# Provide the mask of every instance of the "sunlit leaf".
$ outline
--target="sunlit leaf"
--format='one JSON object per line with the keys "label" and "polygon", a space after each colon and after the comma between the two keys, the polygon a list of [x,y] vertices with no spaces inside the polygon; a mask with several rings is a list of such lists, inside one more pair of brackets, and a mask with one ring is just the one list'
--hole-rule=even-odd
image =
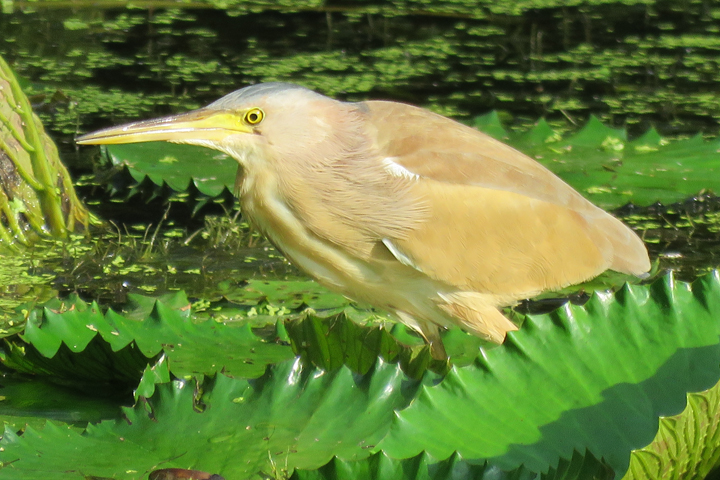
{"label": "sunlit leaf", "polygon": [[349,459],[367,457],[387,430],[394,410],[406,405],[419,383],[407,381],[397,366],[380,363],[368,374],[360,376],[345,368],[328,372],[305,367],[297,360],[283,363],[257,381],[236,380],[220,375],[203,383],[201,396],[197,397],[192,385],[178,382],[156,386],[156,394],[146,403],[126,411],[127,420],[108,421],[89,427],[83,435],[51,423],[39,430],[29,429],[20,437],[6,430],[0,455],[6,467],[0,470],[0,478],[24,478],[65,479],[76,478],[79,473],[131,480],[156,468],[188,468],[218,473],[227,478],[263,478],[274,469],[313,468],[328,462],[334,455]]}
{"label": "sunlit leaf", "polygon": [[238,165],[235,160],[215,150],[189,145],[179,145],[162,142],[150,142],[137,144],[113,145],[106,149],[113,164],[126,166],[134,178],[139,182],[147,176],[157,185],[168,184],[174,191],[184,191],[193,183],[201,193],[212,196],[218,195],[226,188],[232,192]]}
{"label": "sunlit leaf", "polygon": [[[412,474],[425,479],[423,472],[444,472],[445,479],[464,471],[495,478],[531,478],[545,471],[544,478],[607,478],[624,474],[630,463],[631,452],[650,444],[658,431],[658,419],[683,412],[687,393],[705,390],[720,380],[720,276],[713,274],[690,285],[666,277],[649,286],[628,286],[615,295],[597,294],[585,307],[567,306],[549,315],[530,316],[503,346],[482,352],[474,364],[453,368],[444,376],[422,368],[414,381],[401,366],[376,358],[383,349],[382,336],[369,336],[371,329],[333,326],[332,319],[314,319],[304,337],[306,355],[271,366],[261,377],[251,381],[219,375],[212,378],[166,383],[167,372],[146,370],[141,385],[144,395],[153,395],[125,413],[129,421],[105,421],[81,434],[50,424],[39,430],[30,428],[21,436],[7,431],[2,443],[0,478],[70,479],[82,467],[82,474],[125,479],[158,468],[184,468],[217,473],[228,478],[259,478],[327,465],[316,476],[343,469],[349,478],[379,468],[386,473],[413,467]],[[685,445],[700,445],[713,429],[675,429],[687,437]],[[344,356],[358,358],[375,353],[375,360],[363,374],[362,361],[350,369]],[[157,304],[152,311],[162,313],[150,323],[163,323],[167,315]],[[396,461],[369,455],[381,452]],[[712,416],[708,408],[701,415]]]}
{"label": "sunlit leaf", "polygon": [[344,296],[330,291],[316,282],[309,280],[256,280],[250,279],[242,290],[234,290],[225,295],[228,300],[243,305],[256,305],[263,301],[275,306],[284,306],[289,309],[296,309],[303,305],[318,310],[339,308],[347,305],[351,302]]}
{"label": "sunlit leaf", "polygon": [[522,468],[510,471],[503,471],[492,465],[482,462],[465,461],[456,454],[445,460],[439,461],[424,453],[408,459],[401,460],[393,459],[381,452],[365,460],[357,461],[347,461],[336,458],[319,469],[310,471],[296,470],[293,478],[297,480],[354,480],[377,479],[436,480],[609,480],[615,475],[604,463],[596,459],[590,454],[581,455],[575,452],[570,460],[562,460],[558,466],[541,475]]}
{"label": "sunlit leaf", "polygon": [[629,452],[649,444],[656,434],[658,416],[678,414],[685,407],[685,392],[701,391],[715,384],[720,377],[720,283],[716,274],[689,286],[666,277],[649,287],[627,287],[614,296],[597,295],[583,308],[568,305],[549,316],[530,316],[520,331],[511,334],[503,347],[488,351],[475,365],[452,370],[438,386],[426,387],[409,408],[399,413],[389,434],[379,446],[391,457],[404,458],[425,451],[437,458],[446,458],[455,450],[464,458],[486,458],[505,469],[514,469],[521,465],[534,471],[543,471],[574,451],[588,450],[598,458],[604,458],[617,473],[625,472],[629,463]]}
{"label": "sunlit leaf", "polygon": [[[165,351],[172,364],[172,372],[178,376],[223,371],[232,375],[255,377],[262,375],[267,364],[279,362],[294,357],[282,326],[271,325],[266,332],[254,331],[250,323],[235,324],[207,321],[195,323],[191,318],[190,305],[184,295],[179,293],[161,300],[132,294],[133,303],[129,312],[119,313],[111,309],[103,313],[97,302],[89,304],[75,297],[62,301],[56,300],[40,309],[32,309],[22,338],[29,344],[27,351],[18,352],[19,345],[12,337],[6,340],[9,354],[3,361],[12,368],[31,373],[49,373],[69,378],[83,378],[101,381],[112,377],[115,373],[130,382],[138,380],[150,359]],[[73,359],[71,353],[80,355]]]}
{"label": "sunlit leaf", "polygon": [[630,203],[644,206],[659,202],[667,205],[684,200],[702,191],[720,192],[720,140],[705,141],[699,136],[684,140],[671,141],[663,140],[653,129],[634,141],[628,141],[625,130],[609,128],[592,115],[585,126],[575,134],[562,138],[556,134],[541,120],[535,128],[523,133],[509,133],[500,126],[498,116],[491,113],[475,120],[481,130],[486,129],[487,133],[518,148],[550,169],[582,194],[602,208],[611,209]]}

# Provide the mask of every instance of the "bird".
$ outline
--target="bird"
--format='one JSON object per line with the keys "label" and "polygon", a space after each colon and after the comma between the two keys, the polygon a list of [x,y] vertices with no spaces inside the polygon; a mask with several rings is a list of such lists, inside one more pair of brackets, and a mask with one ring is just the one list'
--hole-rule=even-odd
{"label": "bird", "polygon": [[329,289],[384,310],[422,336],[436,359],[447,358],[440,333],[454,326],[497,345],[519,327],[504,315],[501,309],[538,294],[581,283],[610,270],[642,277],[651,269],[648,253],[643,242],[629,227],[589,201],[545,167],[519,151],[471,127],[419,107],[391,101],[342,102],[295,84],[275,82],[256,84],[237,90],[202,108],[193,111],[104,129],[78,137],[77,144],[118,144],[158,141],[197,145],[223,152],[239,164],[234,188],[243,215],[295,265]]}

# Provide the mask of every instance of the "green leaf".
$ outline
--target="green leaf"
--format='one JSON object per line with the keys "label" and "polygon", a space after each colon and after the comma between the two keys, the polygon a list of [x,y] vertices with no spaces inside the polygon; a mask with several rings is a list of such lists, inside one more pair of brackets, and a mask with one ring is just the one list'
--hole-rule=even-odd
{"label": "green leaf", "polygon": [[283,306],[293,310],[305,305],[316,310],[331,309],[347,306],[350,301],[346,297],[328,290],[314,281],[308,280],[292,280],[288,281],[268,280],[258,280],[250,279],[242,290],[234,290],[224,296],[229,300],[242,305],[256,305],[263,301],[275,306]]}
{"label": "green leaf", "polygon": [[587,449],[598,458],[604,458],[616,472],[623,473],[629,465],[629,452],[651,442],[657,429],[658,416],[678,413],[685,405],[685,392],[701,391],[715,384],[720,377],[720,348],[717,341],[720,328],[720,284],[717,273],[697,282],[693,287],[666,277],[649,287],[626,287],[614,296],[596,294],[584,308],[568,305],[550,315],[529,316],[521,330],[510,334],[503,347],[486,352],[474,366],[453,369],[438,385],[425,387],[418,398],[394,420],[392,430],[379,446],[391,457],[406,458],[424,451],[437,458],[446,458],[456,450],[464,458],[484,458],[508,471],[522,465],[534,471],[544,471],[573,452]]}
{"label": "green leaf", "polygon": [[30,428],[21,436],[7,430],[0,444],[3,448],[0,457],[5,467],[0,470],[0,479],[13,478],[54,480],[77,478],[79,474],[133,480],[156,468],[190,468],[201,466],[204,471],[221,473],[225,478],[264,478],[275,465],[290,468],[315,468],[327,462],[335,455],[349,459],[367,457],[388,428],[395,409],[405,406],[420,383],[407,381],[398,367],[380,362],[370,373],[360,376],[345,368],[330,372],[304,367],[298,359],[279,365],[258,380],[238,380],[220,375],[204,382],[199,399],[192,385],[181,382],[157,385],[155,394],[148,402],[126,410],[127,420],[109,421],[89,426],[83,435],[50,422],[41,430]]}
{"label": "green leaf", "polygon": [[400,460],[390,458],[381,451],[364,460],[356,461],[348,461],[336,458],[319,469],[311,471],[297,470],[292,478],[296,480],[354,480],[377,479],[436,480],[540,480],[609,480],[613,478],[613,472],[602,462],[597,460],[590,454],[581,455],[575,452],[570,460],[562,460],[558,466],[541,475],[527,470],[521,467],[511,471],[503,471],[485,462],[468,462],[456,454],[445,460],[439,461],[424,453],[408,459]]}
{"label": "green leaf", "polygon": [[367,459],[360,461],[348,461],[336,458],[319,469],[312,471],[297,470],[293,476],[293,480],[355,480],[378,479],[429,480],[458,480],[463,479],[486,480],[494,479],[501,480],[533,480],[536,476],[530,472],[514,472],[510,475],[488,466],[484,463],[474,464],[463,461],[459,456],[455,455],[446,460],[439,461],[425,454],[420,454],[413,458],[401,460],[393,459],[382,453],[378,453]]}
{"label": "green leaf", "polygon": [[[2,443],[0,478],[70,479],[82,464],[82,474],[118,478],[134,478],[154,468],[187,468],[220,474],[228,478],[260,478],[297,469],[316,469],[338,457],[329,468],[348,470],[348,479],[379,467],[371,462],[384,462],[381,472],[410,471],[409,478],[462,478],[463,471],[494,478],[618,478],[626,472],[632,452],[651,443],[658,430],[658,418],[679,414],[685,408],[687,393],[705,390],[720,380],[720,276],[716,272],[690,285],[666,277],[649,286],[627,286],[615,295],[597,293],[584,308],[568,305],[548,315],[528,316],[522,329],[511,334],[503,346],[483,351],[472,365],[452,368],[444,378],[423,368],[416,371],[421,380],[414,380],[399,366],[377,359],[364,374],[347,367],[343,356],[356,358],[384,352],[382,333],[373,337],[372,329],[337,325],[337,319],[312,319],[302,327],[306,351],[301,357],[271,366],[256,380],[233,379],[219,374],[214,379],[161,383],[169,377],[160,365],[158,373],[147,370],[138,392],[153,396],[126,411],[127,421],[105,421],[79,434],[51,424],[40,430],[29,428],[21,437],[7,431]],[[687,445],[700,445],[713,430],[686,428]],[[411,459],[426,458],[428,476]],[[394,461],[368,456],[381,453]],[[309,362],[323,363],[327,370],[312,366]],[[364,369],[364,360],[353,367]]]}
{"label": "green leaf", "polygon": [[503,126],[498,114],[495,110],[489,113],[475,118],[474,123],[474,127],[499,140],[506,142],[510,136],[507,131]]}
{"label": "green leaf", "polygon": [[702,191],[720,192],[720,176],[712,172],[720,173],[720,140],[705,141],[699,136],[690,139],[671,142],[663,139],[653,129],[632,142],[627,142],[625,131],[607,127],[594,117],[577,133],[565,139],[559,139],[540,123],[537,128],[544,133],[540,135],[533,129],[523,134],[512,134],[508,142],[544,165],[601,208],[612,209],[630,203],[644,206],[659,202],[667,205],[681,201]]}
{"label": "green leaf", "polygon": [[45,131],[30,102],[4,59],[0,56],[0,161],[4,172],[0,179],[0,210],[2,217],[0,224],[0,245],[15,250],[18,244],[29,245],[39,238],[53,237],[63,239],[73,232],[86,231],[90,220],[88,212],[76,196],[68,171],[60,160],[57,147]]}
{"label": "green leaf", "polygon": [[[561,137],[558,133],[554,131],[544,119],[540,119],[530,130],[521,134],[516,134],[508,141],[516,148],[523,150],[528,149],[545,144],[554,143],[560,141]],[[487,133],[482,127],[478,126],[479,129]]]}
{"label": "green leaf", "polygon": [[[405,373],[412,378],[421,378],[429,369],[435,372],[443,373],[447,371],[447,362],[433,360],[427,347],[408,348],[402,345],[386,330],[378,326],[362,327],[351,321],[344,314],[325,318],[310,315],[300,320],[291,321],[288,326],[288,331],[294,350],[306,361],[325,370],[332,370],[345,366],[358,373],[364,374],[376,363],[378,356],[387,361],[399,361]],[[474,345],[477,353],[477,344],[474,337],[464,334],[449,341],[449,351],[453,353],[465,346]]]}
{"label": "green leaf", "polygon": [[163,142],[149,142],[136,144],[116,145],[106,147],[109,157],[114,165],[127,166],[134,179],[140,183],[147,175],[158,187],[166,183],[175,191],[186,191],[192,181],[201,193],[211,196],[217,196],[226,188],[232,192],[238,165],[236,161],[217,151],[197,146],[172,144]]}
{"label": "green leaf", "polygon": [[[72,380],[119,383],[131,389],[140,380],[139,395],[148,396],[163,373],[150,365],[161,353],[171,364],[163,367],[179,377],[220,372],[230,375],[253,378],[264,374],[266,366],[290,359],[297,353],[314,365],[330,371],[347,364],[354,372],[365,373],[381,357],[388,361],[398,361],[413,378],[422,376],[428,367],[439,372],[446,371],[446,362],[432,361],[427,352],[421,353],[424,343],[416,336],[410,337],[400,325],[393,329],[401,338],[412,338],[411,348],[405,347],[378,323],[362,328],[343,313],[320,318],[310,312],[289,322],[287,331],[282,318],[267,316],[269,322],[255,322],[256,317],[244,317],[239,321],[224,323],[206,319],[197,322],[183,293],[157,298],[131,294],[127,310],[121,314],[110,309],[103,315],[96,303],[88,304],[74,295],[64,300],[55,299],[29,312],[25,334],[5,340],[7,352],[1,359],[5,366],[24,373],[41,374]],[[461,364],[476,356],[480,339],[457,330],[448,336],[447,349]],[[291,302],[298,291],[297,284],[313,283],[289,281],[287,289],[281,286],[282,282],[272,282],[272,295],[290,292]]]}
{"label": "green leaf", "polygon": [[123,395],[111,390],[100,391],[96,388],[82,391],[41,379],[34,379],[30,382],[28,378],[7,375],[0,378],[0,419],[7,427],[17,431],[24,428],[27,423],[37,427],[43,425],[46,418],[86,427],[88,422],[97,422],[103,419],[117,418],[119,414],[118,404],[132,404],[132,396]]}
{"label": "green leaf", "polygon": [[[223,371],[230,375],[257,377],[265,372],[266,365],[283,361],[293,357],[293,351],[284,339],[283,327],[274,326],[266,332],[268,339],[255,333],[250,323],[219,323],[211,320],[194,323],[190,317],[190,305],[183,293],[160,299],[131,294],[130,312],[121,314],[110,309],[103,314],[97,303],[88,304],[76,297],[53,301],[41,309],[33,309],[28,316],[25,332],[21,337],[30,345],[29,350],[22,348],[12,337],[6,341],[10,352],[3,361],[8,366],[27,373],[44,373],[71,379],[79,377],[101,381],[115,377],[115,372],[127,381],[137,382],[150,359],[164,351],[171,363],[173,375],[182,376]],[[83,353],[77,358],[72,358],[68,353]]]}
{"label": "green leaf", "polygon": [[138,385],[134,392],[136,401],[140,397],[150,398],[154,394],[156,385],[170,382],[171,378],[166,355],[162,355],[155,364],[152,365],[148,364],[145,369]]}
{"label": "green leaf", "polygon": [[590,115],[587,124],[578,132],[566,139],[558,141],[554,148],[573,147],[588,147],[597,149],[618,151],[624,148],[624,143],[627,138],[625,131],[620,129],[615,129],[605,126],[595,115]]}
{"label": "green leaf", "polygon": [[132,343],[117,351],[112,351],[108,344],[99,337],[95,337],[82,352],[72,352],[63,342],[51,358],[40,353],[34,345],[29,345],[14,338],[4,339],[4,351],[0,359],[5,367],[23,373],[48,377],[80,387],[85,386],[129,393],[134,388],[151,358],[145,357]]}
{"label": "green leaf", "polygon": [[714,469],[720,466],[720,389],[720,382],[707,391],[695,394],[689,394],[687,406],[681,414],[675,416],[662,418],[660,422],[660,427],[654,441],[649,445],[633,452],[629,470],[623,480],[654,480],[660,478],[674,478],[688,480],[695,479],[702,480]]}

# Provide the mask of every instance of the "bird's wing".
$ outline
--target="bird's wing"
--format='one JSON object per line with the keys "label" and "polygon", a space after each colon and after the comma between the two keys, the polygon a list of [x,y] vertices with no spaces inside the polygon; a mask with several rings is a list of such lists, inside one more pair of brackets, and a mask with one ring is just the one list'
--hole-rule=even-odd
{"label": "bird's wing", "polygon": [[415,107],[387,102],[367,102],[370,121],[374,128],[376,144],[388,174],[407,177],[414,195],[428,205],[429,218],[403,238],[386,240],[392,253],[432,277],[462,288],[481,292],[514,294],[519,296],[580,282],[597,275],[608,268],[629,273],[640,274],[649,270],[649,262],[644,244],[631,230],[616,219],[593,205],[547,169],[523,154],[473,129]]}
{"label": "bird's wing", "polygon": [[398,103],[374,101],[365,103],[370,107],[372,123],[376,130],[378,147],[386,154],[388,159],[417,175],[445,183],[473,186],[518,193],[524,196],[572,208],[580,208],[591,206],[581,195],[555,175],[536,161],[505,144],[477,130],[419,108]]}

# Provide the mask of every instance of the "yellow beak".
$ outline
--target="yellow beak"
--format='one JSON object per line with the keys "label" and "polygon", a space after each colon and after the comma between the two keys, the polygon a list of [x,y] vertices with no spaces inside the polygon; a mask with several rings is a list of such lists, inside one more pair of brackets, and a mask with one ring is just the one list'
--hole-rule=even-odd
{"label": "yellow beak", "polygon": [[79,144],[121,144],[158,141],[165,141],[182,143],[196,141],[219,141],[230,135],[240,133],[252,133],[254,129],[243,122],[241,115],[220,110],[200,109],[187,113],[112,127],[78,137],[75,141]]}

